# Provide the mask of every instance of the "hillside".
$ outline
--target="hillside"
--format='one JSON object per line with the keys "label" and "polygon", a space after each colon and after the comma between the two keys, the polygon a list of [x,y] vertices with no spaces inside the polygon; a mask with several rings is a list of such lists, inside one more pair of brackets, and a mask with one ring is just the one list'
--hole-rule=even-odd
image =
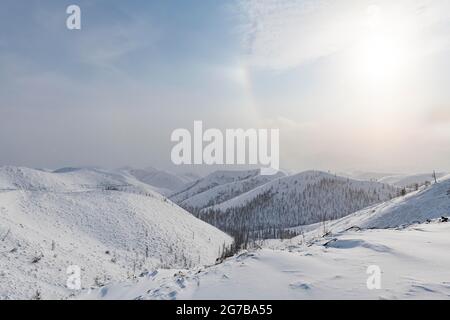
{"label": "hillside", "polygon": [[357,180],[370,181],[378,181],[383,178],[388,176],[392,176],[395,174],[391,173],[375,172],[371,172],[355,170],[356,171],[339,172],[338,175],[341,176]]}
{"label": "hillside", "polygon": [[67,278],[66,270],[71,264],[82,267],[82,284],[85,289],[109,281],[119,281],[133,278],[142,271],[158,268],[188,267],[214,263],[223,244],[231,243],[231,238],[213,227],[199,220],[155,192],[147,185],[129,176],[100,170],[84,169],[53,173],[25,168],[0,167],[0,299],[31,298],[39,291],[43,299],[67,297],[70,293],[65,287]]}
{"label": "hillside", "polygon": [[[419,174],[404,174],[382,173],[373,172],[355,171],[350,172],[344,172],[339,174],[339,175],[353,179],[367,181],[377,181],[377,182],[389,184],[394,186],[403,188],[404,187],[415,188],[416,184],[420,186],[434,182],[434,179],[432,175],[432,172]],[[448,173],[440,172],[435,174],[438,179],[447,175]]]}
{"label": "hillside", "polygon": [[[203,190],[204,186],[212,186],[203,192],[199,192],[184,200],[178,203],[181,206],[191,212],[196,212],[202,210],[207,210],[211,207],[219,204],[236,197],[253,189],[274,180],[285,176],[285,174],[281,172],[274,175],[264,175],[257,174],[255,175],[253,171],[248,173],[250,175],[239,176],[241,179],[226,183],[221,184],[214,186],[214,185],[227,180],[225,178],[219,182],[215,180],[218,176],[214,174],[205,178],[188,190],[183,193],[183,197],[187,193],[200,190]],[[171,199],[177,200],[179,196],[176,196]]]}
{"label": "hillside", "polygon": [[[137,284],[121,283],[111,283],[101,289],[83,293],[77,298],[88,299],[240,299],[446,299],[450,296],[450,284],[448,280],[450,264],[448,249],[450,245],[450,224],[438,218],[450,216],[450,176],[446,176],[437,183],[403,197],[397,198],[350,215],[339,220],[304,227],[306,234],[286,241],[274,240],[263,241],[258,244],[259,249],[242,252],[215,266],[190,270],[157,271],[138,279]],[[371,290],[367,287],[369,265],[380,269],[380,288]]]}
{"label": "hillside", "polygon": [[194,175],[185,174],[179,175],[150,167],[143,169],[124,168],[120,170],[120,172],[128,174],[134,177],[138,180],[156,188],[155,190],[165,195],[168,195],[180,189],[189,183],[195,181]]}
{"label": "hillside", "polygon": [[[386,183],[400,187],[410,187],[416,185],[416,184],[420,186],[431,183],[434,183],[434,178],[432,177],[432,173],[425,173],[427,174],[397,175],[386,176],[378,180],[379,182]],[[448,173],[436,173],[436,177],[439,179],[445,177]]]}
{"label": "hillside", "polygon": [[[192,299],[196,300],[209,299],[287,299],[320,299],[371,299],[375,300],[394,299],[448,299],[450,295],[449,271],[450,265],[450,256],[448,250],[450,243],[450,223],[433,223],[397,230],[379,230],[347,231],[333,238],[326,238],[321,242],[306,244],[300,241],[284,243],[279,241],[279,249],[263,249],[245,252],[230,258],[220,265],[192,270],[176,270],[155,272],[139,279],[136,284],[122,283],[111,283],[103,288],[81,294],[78,298],[85,299],[137,299],[142,300],[165,299]],[[369,265],[381,268],[380,289],[369,290],[367,286]]]}
{"label": "hillside", "polygon": [[[403,226],[407,226],[416,223],[423,223],[429,220],[450,216],[450,174],[440,179],[438,183],[423,187],[419,190],[402,197],[397,198],[362,210],[335,221],[331,221],[327,223],[327,229],[334,233],[340,232],[353,227],[364,228],[393,228]],[[313,226],[306,226],[310,230],[314,230]]]}
{"label": "hillside", "polygon": [[177,192],[173,193],[170,197],[171,200],[178,204],[183,204],[183,202],[193,197],[219,186],[242,181],[259,176],[260,172],[259,170],[251,170],[233,171],[222,170],[220,171],[216,171],[210,174],[203,178],[193,182],[187,185],[182,189]]}
{"label": "hillside", "polygon": [[353,180],[316,171],[308,171],[299,174],[274,180],[241,195],[201,212],[199,216],[204,220],[213,224],[226,231],[233,223],[235,227],[253,230],[283,228],[314,223],[324,220],[336,219],[374,204],[388,200],[398,195],[398,189],[389,185],[373,182]]}

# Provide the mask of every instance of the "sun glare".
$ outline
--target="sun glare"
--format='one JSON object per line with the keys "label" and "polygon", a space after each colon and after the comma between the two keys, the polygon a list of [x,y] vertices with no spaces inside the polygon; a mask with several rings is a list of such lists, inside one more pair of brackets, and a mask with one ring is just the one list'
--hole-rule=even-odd
{"label": "sun glare", "polygon": [[380,34],[374,34],[361,43],[358,54],[360,55],[359,60],[359,71],[370,80],[375,81],[389,81],[401,76],[401,71],[403,63],[402,58],[406,53],[399,42],[395,39],[386,35]]}
{"label": "sun glare", "polygon": [[402,17],[385,17],[381,8],[377,6],[370,6],[367,11],[367,22],[366,20],[367,29],[354,49],[354,57],[351,63],[355,65],[358,78],[377,84],[388,83],[397,80],[402,77],[405,65],[408,60],[409,51],[405,41],[406,37],[403,31],[402,24]]}

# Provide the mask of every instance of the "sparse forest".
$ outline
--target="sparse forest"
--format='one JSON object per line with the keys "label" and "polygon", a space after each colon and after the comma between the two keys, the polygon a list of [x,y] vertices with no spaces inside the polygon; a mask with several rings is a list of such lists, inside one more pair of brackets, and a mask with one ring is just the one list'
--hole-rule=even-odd
{"label": "sparse forest", "polygon": [[262,192],[258,193],[248,201],[239,206],[232,206],[224,210],[220,208],[211,207],[206,209],[190,208],[185,208],[199,218],[211,224],[233,236],[237,245],[245,248],[251,240],[274,238],[281,239],[295,237],[297,233],[287,228],[295,227],[340,218],[364,208],[393,198],[402,194],[402,190],[387,185],[374,183],[361,185],[352,180],[320,175],[304,181],[297,179],[281,179]]}

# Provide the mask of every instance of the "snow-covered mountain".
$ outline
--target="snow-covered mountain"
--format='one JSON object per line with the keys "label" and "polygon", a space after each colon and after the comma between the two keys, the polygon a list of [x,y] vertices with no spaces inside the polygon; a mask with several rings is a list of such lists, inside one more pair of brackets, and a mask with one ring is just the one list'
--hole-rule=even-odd
{"label": "snow-covered mountain", "polygon": [[161,170],[150,167],[143,169],[123,168],[118,171],[129,174],[134,177],[138,180],[147,184],[155,188],[156,191],[164,195],[168,195],[182,188],[187,184],[192,182],[196,180],[196,176],[192,174],[176,174]]}
{"label": "snow-covered mountain", "polygon": [[[439,179],[438,183],[421,187],[420,190],[413,192],[403,197],[399,197],[354,213],[338,220],[327,222],[327,227],[333,234],[354,227],[366,229],[373,228],[391,228],[410,225],[416,223],[423,223],[429,220],[450,216],[450,174]],[[310,230],[315,230],[314,226],[306,226]]]}
{"label": "snow-covered mountain", "polygon": [[174,173],[184,181],[186,181],[186,183],[188,183],[196,181],[202,178],[202,176],[194,172],[183,172],[179,173]]}
{"label": "snow-covered mountain", "polygon": [[[427,184],[434,183],[434,178],[431,172],[424,174],[406,174],[394,175],[386,176],[378,180],[379,182],[386,183],[396,186],[401,187],[412,187],[416,185],[421,186]],[[436,178],[439,179],[447,175],[447,173],[440,172],[442,173],[436,173]]]}
{"label": "snow-covered mountain", "polygon": [[[372,172],[356,171],[352,171],[348,172],[339,173],[339,175],[350,178],[358,180],[371,181],[376,181],[393,185],[399,187],[408,187],[413,188],[416,184],[420,186],[424,185],[428,183],[434,182],[433,172],[428,173],[416,174],[404,174],[382,173]],[[441,178],[449,174],[444,172],[440,172],[435,174],[437,179]]]}
{"label": "snow-covered mountain", "polygon": [[[80,295],[84,299],[447,299],[450,295],[449,275],[450,259],[448,255],[450,224],[436,218],[450,215],[450,176],[446,176],[437,183],[403,197],[391,200],[328,223],[306,226],[307,233],[288,241],[272,240],[260,243],[261,249],[239,254],[216,266],[192,270],[154,272],[150,276],[141,278],[138,283],[130,288],[127,284],[110,284],[101,290],[96,290]],[[380,289],[370,291],[367,286],[369,266],[379,267],[381,272]],[[403,228],[379,229],[399,226]]]}
{"label": "snow-covered mountain", "polygon": [[398,189],[392,186],[376,182],[361,181],[335,176],[327,173],[316,171],[308,171],[292,176],[285,177],[274,180],[231,199],[202,211],[199,216],[203,219],[226,231],[231,226],[246,227],[246,229],[255,230],[290,227],[314,223],[319,221],[339,218],[374,204],[388,200],[398,195]]}
{"label": "snow-covered mountain", "polygon": [[377,181],[385,177],[395,175],[392,173],[372,172],[365,171],[355,170],[354,171],[338,172],[337,175],[357,180],[370,181]]}
{"label": "snow-covered mountain", "polygon": [[[447,251],[450,246],[450,223],[440,217],[448,217],[450,213],[450,175],[440,179],[438,183],[422,187],[419,191],[381,203],[334,221],[301,227],[306,233],[289,240],[271,240],[260,242],[256,250],[244,251],[215,266],[190,270],[158,271],[139,279],[137,284],[112,283],[101,289],[83,293],[79,298],[88,299],[377,299],[448,299],[450,295],[450,256]],[[370,277],[369,267],[380,268],[380,287],[370,291],[368,284]]]}
{"label": "snow-covered mountain", "polygon": [[170,198],[189,211],[194,212],[202,210],[206,210],[210,207],[214,206],[236,197],[253,189],[276,179],[286,176],[284,173],[280,172],[274,175],[260,175],[260,170],[253,170],[249,171],[221,171],[215,172],[189,186],[181,192],[175,194]]}
{"label": "snow-covered mountain", "polygon": [[182,204],[185,200],[209,190],[215,187],[226,184],[240,181],[248,179],[259,175],[260,171],[258,170],[229,171],[228,171],[224,170],[225,171],[216,171],[199,180],[193,182],[187,185],[182,189],[172,194],[170,197],[175,203]]}
{"label": "snow-covered mountain", "polygon": [[197,219],[141,182],[129,175],[93,169],[77,169],[54,173],[25,168],[11,167],[0,167],[0,298],[32,298],[38,291],[42,298],[59,298],[68,296],[71,292],[66,288],[67,275],[66,270],[70,265],[81,266],[82,286],[85,288],[112,280],[118,281],[130,279],[147,269],[174,267],[187,267],[214,263],[222,246],[230,244],[232,239],[221,231]]}
{"label": "snow-covered mountain", "polygon": [[[294,213],[317,212],[320,220],[346,216],[339,219],[296,228],[303,231],[302,235],[289,240],[269,240],[258,243],[262,249],[242,252],[217,265],[213,265],[223,246],[231,243],[231,238],[213,227],[197,219],[126,172],[111,172],[98,169],[70,169],[55,173],[25,168],[1,167],[0,172],[0,298],[34,298],[39,292],[40,298],[64,298],[72,294],[81,299],[365,299],[395,299],[424,298],[445,299],[450,296],[450,287],[447,281],[450,264],[447,253],[450,243],[448,223],[440,223],[438,218],[450,215],[450,176],[441,177],[438,183],[422,187],[416,192],[392,199],[400,191],[396,187],[375,182],[359,181],[311,171],[269,181],[213,206],[217,211],[212,213],[207,205],[202,214],[237,218],[238,209],[248,221],[285,221],[299,223]],[[211,176],[217,185],[194,194],[193,198],[202,194],[227,195],[253,181],[260,181],[258,173],[251,175],[240,172],[228,176],[222,172]],[[80,265],[83,291],[70,291],[66,288],[67,266]],[[380,266],[382,273],[382,289],[367,290],[368,265]],[[201,180],[182,192],[190,189],[215,184]],[[387,200],[387,201],[367,207],[367,203]],[[348,215],[337,210],[356,211]],[[366,207],[357,212],[358,205]]]}

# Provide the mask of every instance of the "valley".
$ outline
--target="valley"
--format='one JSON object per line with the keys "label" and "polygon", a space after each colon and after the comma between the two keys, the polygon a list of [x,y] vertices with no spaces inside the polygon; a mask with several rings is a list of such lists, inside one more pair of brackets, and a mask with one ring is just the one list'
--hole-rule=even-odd
{"label": "valley", "polygon": [[[443,217],[450,216],[450,175],[442,175],[438,183],[426,184],[404,196],[399,193],[400,187],[380,182],[352,179],[318,171],[309,171],[291,175],[281,172],[274,176],[261,176],[258,170],[238,171],[218,171],[204,177],[189,179],[151,169],[124,168],[115,170],[88,168],[69,168],[53,171],[16,167],[0,167],[0,299],[325,299],[373,299],[446,298],[450,296],[449,263],[446,253],[449,243],[449,225]],[[367,268],[372,265],[380,266],[382,274],[382,289],[369,291],[366,286]],[[79,267],[81,290],[68,289],[68,280],[74,267]]]}

